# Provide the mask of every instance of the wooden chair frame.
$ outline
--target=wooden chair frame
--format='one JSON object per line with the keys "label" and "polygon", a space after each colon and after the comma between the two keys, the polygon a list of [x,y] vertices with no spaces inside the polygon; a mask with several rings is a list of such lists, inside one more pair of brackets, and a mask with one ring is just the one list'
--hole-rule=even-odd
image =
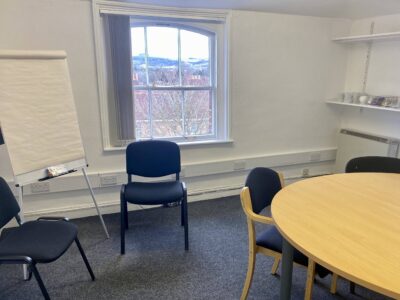
{"label": "wooden chair frame", "polygon": [[[246,300],[250,289],[254,272],[256,254],[261,253],[267,256],[270,256],[274,258],[274,262],[271,270],[271,274],[275,275],[279,266],[279,264],[282,258],[282,253],[263,247],[256,245],[256,239],[255,222],[271,225],[275,226],[274,220],[270,217],[257,214],[253,212],[249,187],[243,187],[240,194],[241,203],[247,218],[247,223],[249,239],[249,251],[248,268],[245,282],[240,299],[242,300]],[[315,277],[315,262],[309,258],[308,261],[306,286],[304,300],[310,300],[312,295],[313,282]],[[337,274],[333,274],[330,292],[332,293],[336,293]],[[282,174],[278,173],[282,188],[284,186],[284,180]],[[295,263],[295,264],[303,267],[305,266]]]}

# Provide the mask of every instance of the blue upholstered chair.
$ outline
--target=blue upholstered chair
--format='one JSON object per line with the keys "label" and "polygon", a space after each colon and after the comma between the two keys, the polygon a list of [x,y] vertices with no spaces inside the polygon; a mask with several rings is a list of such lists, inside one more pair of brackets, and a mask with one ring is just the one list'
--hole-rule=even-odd
{"label": "blue upholstered chair", "polygon": [[[259,167],[251,170],[246,180],[245,185],[240,194],[242,206],[247,218],[247,222],[249,239],[249,258],[247,275],[244,286],[242,291],[241,300],[246,299],[251,285],[254,270],[256,254],[261,253],[274,258],[274,263],[272,267],[271,274],[276,274],[282,255],[282,236],[276,228],[272,218],[264,215],[260,215],[261,211],[270,206],[274,197],[283,188],[283,177],[278,173],[268,168]],[[294,262],[304,266],[308,266],[308,271],[305,295],[305,299],[311,299],[313,281],[315,276],[316,271],[320,277],[328,275],[329,271],[315,264],[315,262],[309,259],[295,248],[294,255]],[[255,226],[255,222],[261,223],[269,225],[264,231],[256,235]]]}
{"label": "blue upholstered chair", "polygon": [[[187,192],[184,182],[180,182],[179,175],[181,170],[179,146],[175,142],[156,140],[150,140],[148,141],[140,141],[131,143],[126,150],[126,168],[128,176],[128,184],[122,185],[120,197],[121,205],[121,254],[125,254],[125,230],[128,229],[128,216],[127,203],[143,205],[151,205],[166,204],[174,202],[181,202],[181,225],[184,226],[185,250],[189,249],[188,236]],[[132,175],[155,178],[170,175],[175,174],[175,180],[151,182],[140,182],[132,180]]]}
{"label": "blue upholstered chair", "polygon": [[0,238],[0,264],[28,264],[29,280],[33,274],[37,281],[45,299],[50,299],[49,295],[38,271],[36,265],[39,263],[50,263],[61,257],[74,241],[78,248],[92,279],[96,279],[78,239],[77,234],[77,227],[66,218],[58,217],[42,217],[35,221],[26,222],[22,224],[18,215],[20,208],[6,181],[0,177],[0,228],[6,225],[11,219],[15,218],[20,226],[16,227],[3,229]]}

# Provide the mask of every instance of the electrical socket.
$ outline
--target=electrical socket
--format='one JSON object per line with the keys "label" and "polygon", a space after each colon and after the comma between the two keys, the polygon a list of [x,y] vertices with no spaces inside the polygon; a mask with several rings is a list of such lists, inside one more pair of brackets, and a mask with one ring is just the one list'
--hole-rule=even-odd
{"label": "electrical socket", "polygon": [[244,160],[237,160],[239,161],[234,161],[233,168],[234,171],[245,170],[246,168],[246,161]]}
{"label": "electrical socket", "polygon": [[100,175],[100,184],[102,187],[111,186],[117,185],[117,175]]}
{"label": "electrical socket", "polygon": [[317,162],[321,160],[321,153],[317,152],[318,153],[312,153],[310,156],[310,162]]}
{"label": "electrical socket", "polygon": [[33,183],[30,185],[31,193],[43,193],[48,192],[50,191],[50,187],[49,182],[35,182],[37,183]]}
{"label": "electrical socket", "polygon": [[302,177],[308,177],[309,175],[309,169],[308,168],[304,168],[302,171]]}

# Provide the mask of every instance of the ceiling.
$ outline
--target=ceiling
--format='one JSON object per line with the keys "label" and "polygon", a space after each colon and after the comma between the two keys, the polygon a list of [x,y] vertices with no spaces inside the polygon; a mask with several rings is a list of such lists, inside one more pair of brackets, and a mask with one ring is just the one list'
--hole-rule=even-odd
{"label": "ceiling", "polygon": [[124,0],[127,2],[132,2],[153,5],[159,5],[176,7],[195,8],[207,8],[216,9],[214,8],[258,11],[292,14],[326,17],[353,19],[365,18],[382,15],[396,14],[400,14],[400,0]]}

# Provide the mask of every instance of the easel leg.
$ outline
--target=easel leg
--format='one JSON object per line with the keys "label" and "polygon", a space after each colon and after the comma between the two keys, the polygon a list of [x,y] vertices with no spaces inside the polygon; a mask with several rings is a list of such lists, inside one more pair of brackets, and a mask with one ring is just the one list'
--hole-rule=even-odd
{"label": "easel leg", "polygon": [[82,168],[82,171],[84,175],[86,182],[90,191],[91,196],[95,205],[95,207],[96,209],[101,222],[104,230],[107,237],[108,238],[109,238],[109,234],[105,224],[101,213],[99,209],[95,198],[94,193],[90,184],[85,168]]}
{"label": "easel leg", "polygon": [[[19,216],[21,220],[22,223],[24,223],[25,219],[24,220],[23,205],[23,186],[19,185],[18,188],[18,199],[20,210]],[[29,278],[28,269],[26,264],[24,264],[23,267],[23,278],[24,280],[28,280]]]}

